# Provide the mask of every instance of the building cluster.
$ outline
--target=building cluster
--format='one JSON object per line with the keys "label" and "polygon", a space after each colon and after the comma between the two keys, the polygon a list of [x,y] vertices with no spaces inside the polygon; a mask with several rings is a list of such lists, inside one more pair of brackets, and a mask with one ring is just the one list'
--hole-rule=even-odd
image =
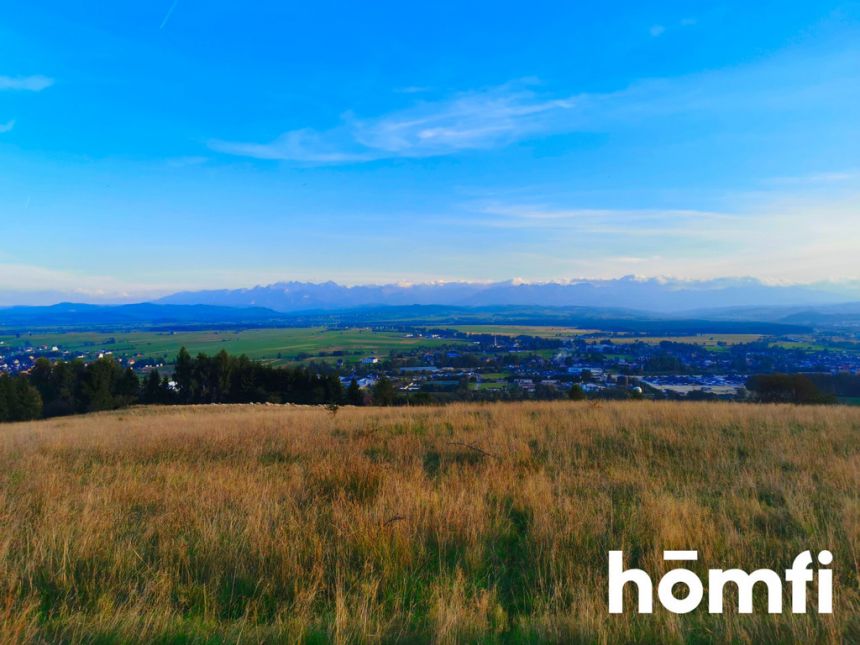
{"label": "building cluster", "polygon": [[[371,390],[383,377],[404,395],[424,393],[440,398],[552,398],[565,396],[575,384],[590,396],[612,396],[743,398],[748,377],[753,374],[774,373],[860,374],[860,338],[831,338],[826,336],[755,339],[747,342],[717,336],[646,338],[630,334],[601,332],[549,337],[464,332],[453,329],[429,329],[421,327],[397,328],[407,338],[432,338],[433,349],[421,345],[388,354],[358,354],[340,351],[301,358],[308,366],[339,377],[345,389],[354,380],[360,389]],[[143,376],[156,367],[169,377],[172,367],[162,359],[114,350],[111,341],[72,351],[61,344],[36,344],[24,335],[0,340],[0,373],[16,374],[29,371],[39,357],[53,361],[78,359],[89,362],[109,355],[123,367],[130,367]]]}
{"label": "building cluster", "polygon": [[575,383],[588,395],[635,396],[640,395],[673,398],[695,397],[732,399],[746,397],[745,383],[751,374],[777,372],[799,373],[860,374],[860,344],[834,346],[824,341],[814,344],[786,339],[731,344],[716,337],[686,338],[676,341],[670,338],[657,342],[627,335],[609,336],[605,333],[548,339],[523,336],[465,334],[442,330],[435,336],[460,342],[456,349],[437,351],[416,350],[384,357],[368,356],[351,365],[343,361],[338,365],[345,387],[355,380],[361,388],[372,388],[381,377],[389,379],[403,392],[452,393],[469,391],[486,395],[531,396],[553,397],[553,393],[566,394]]}

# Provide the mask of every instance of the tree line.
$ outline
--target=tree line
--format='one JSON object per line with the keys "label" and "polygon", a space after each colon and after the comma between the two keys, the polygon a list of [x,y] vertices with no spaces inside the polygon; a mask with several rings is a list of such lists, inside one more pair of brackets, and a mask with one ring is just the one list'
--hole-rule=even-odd
{"label": "tree line", "polygon": [[755,400],[764,403],[787,403],[807,405],[812,404],[829,404],[836,403],[837,399],[835,395],[821,390],[818,385],[810,376],[798,374],[772,373],[755,375],[749,378],[745,387],[753,393]]}
{"label": "tree line", "polygon": [[[418,393],[408,396],[398,393],[392,382],[383,375],[368,392],[361,391],[354,379],[345,390],[336,374],[319,372],[305,367],[275,367],[251,360],[244,355],[231,357],[224,350],[213,356],[202,353],[193,358],[184,347],[177,354],[172,381],[153,368],[141,381],[131,368],[124,368],[110,356],[88,363],[78,360],[69,362],[38,359],[29,373],[12,376],[0,375],[0,421],[21,421],[121,408],[134,404],[270,403],[379,405],[424,404],[444,402],[481,394],[467,390],[449,395]],[[797,374],[760,374],[750,378],[747,384],[754,400],[767,403],[819,404],[836,402],[833,390],[852,390],[857,387],[855,379],[847,383],[824,379],[828,388],[822,388],[809,376]],[[587,397],[580,385],[574,384],[570,390],[547,393],[539,398],[562,398],[566,395],[575,401]]]}
{"label": "tree line", "polygon": [[336,375],[321,375],[302,367],[274,367],[251,360],[245,356],[230,356],[224,350],[213,356],[201,353],[194,357],[183,347],[177,355],[172,382],[153,368],[141,381],[131,368],[124,368],[111,357],[104,357],[90,363],[79,360],[51,362],[47,359],[38,359],[28,374],[0,376],[0,421],[20,421],[121,408],[134,404],[257,403],[267,402],[308,404],[343,403],[364,403],[356,385],[345,391]]}

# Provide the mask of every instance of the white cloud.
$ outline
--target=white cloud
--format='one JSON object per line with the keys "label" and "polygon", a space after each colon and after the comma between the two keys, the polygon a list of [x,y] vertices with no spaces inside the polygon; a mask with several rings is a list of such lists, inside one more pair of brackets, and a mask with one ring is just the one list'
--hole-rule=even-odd
{"label": "white cloud", "polygon": [[10,131],[14,128],[15,124],[15,120],[13,119],[1,124],[0,125],[0,133],[5,133]]}
{"label": "white cloud", "polygon": [[666,30],[665,26],[658,24],[654,24],[656,25],[651,26],[649,30],[650,35],[655,38],[661,36]]}
{"label": "white cloud", "polygon": [[860,170],[856,169],[849,170],[817,172],[802,176],[780,177],[773,177],[765,180],[765,184],[793,186],[830,186],[836,184],[843,184],[847,182],[860,182]]}
{"label": "white cloud", "polygon": [[[593,276],[616,276],[619,265],[636,265],[637,272],[648,275],[672,275],[703,279],[743,273],[763,279],[801,282],[857,279],[857,250],[860,246],[860,182],[840,189],[822,192],[807,184],[755,192],[738,192],[725,196],[726,211],[717,212],[686,209],[593,209],[529,203],[466,204],[473,217],[462,217],[463,225],[516,230],[520,245],[558,267],[578,267]],[[833,177],[843,178],[851,173],[823,173],[825,180]]]}
{"label": "white cloud", "polygon": [[557,224],[567,222],[623,219],[628,221],[657,219],[661,221],[694,219],[700,221],[710,219],[732,219],[736,216],[725,213],[687,209],[587,209],[583,208],[571,209],[561,209],[538,205],[508,205],[492,204],[478,208],[485,213],[499,215],[528,222],[543,221]]}
{"label": "white cloud", "polygon": [[857,66],[858,50],[841,48],[837,50],[792,50],[748,65],[668,79],[643,79],[615,92],[554,96],[539,90],[534,80],[523,80],[481,90],[459,93],[445,100],[419,101],[410,107],[372,118],[360,118],[347,113],[338,124],[327,130],[304,128],[291,130],[266,143],[212,140],[209,147],[221,153],[252,158],[326,164],[358,163],[387,158],[414,158],[449,155],[464,151],[493,149],[536,137],[575,132],[610,132],[626,128],[638,128],[652,121],[674,119],[682,115],[711,118],[723,128],[728,123],[754,123],[758,117],[770,117],[787,111],[820,110],[849,114],[850,106],[860,102],[860,70]]}
{"label": "white cloud", "polygon": [[84,301],[111,301],[142,300],[169,293],[175,285],[165,284],[149,284],[122,280],[112,276],[96,275],[74,271],[65,271],[36,265],[12,263],[0,263],[0,304],[22,304],[21,295],[29,296],[44,294],[47,302],[55,302],[61,299]]}
{"label": "white cloud", "polygon": [[378,152],[357,149],[348,132],[343,129],[330,131],[321,133],[310,129],[301,129],[285,133],[270,143],[249,143],[214,140],[209,143],[209,147],[214,151],[232,155],[268,160],[287,160],[314,163],[349,163],[367,161],[379,158]]}
{"label": "white cloud", "polygon": [[394,157],[421,157],[445,155],[460,151],[492,148],[546,132],[557,131],[575,104],[575,98],[551,98],[540,96],[529,87],[530,83],[519,81],[480,91],[462,93],[443,101],[422,101],[410,108],[371,119],[363,119],[347,116],[339,126],[327,131],[308,129],[291,130],[269,143],[254,143],[211,141],[210,147],[219,152],[262,159],[272,159],[319,163],[347,163]]}
{"label": "white cloud", "polygon": [[353,126],[357,142],[368,148],[384,152],[412,156],[436,155],[458,150],[488,148],[554,129],[558,120],[564,119],[566,112],[574,107],[575,99],[545,99],[529,90],[508,85],[482,92],[463,94],[445,102],[420,104],[411,109],[389,115],[380,119],[354,122]]}
{"label": "white cloud", "polygon": [[7,90],[30,91],[39,92],[53,85],[55,81],[51,78],[40,75],[18,77],[0,76],[0,90]]}

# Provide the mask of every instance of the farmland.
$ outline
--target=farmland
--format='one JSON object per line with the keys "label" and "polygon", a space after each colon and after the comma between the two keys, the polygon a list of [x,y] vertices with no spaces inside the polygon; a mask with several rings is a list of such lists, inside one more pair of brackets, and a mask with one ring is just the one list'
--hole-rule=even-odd
{"label": "farmland", "polygon": [[301,366],[321,374],[338,376],[346,388],[354,378],[367,391],[383,376],[394,383],[402,401],[419,393],[419,399],[433,401],[564,398],[574,382],[583,386],[593,398],[628,398],[639,393],[650,398],[747,398],[744,385],[752,374],[777,372],[818,374],[826,392],[849,404],[860,395],[860,346],[843,336],[834,340],[826,334],[775,336],[746,333],[670,333],[650,334],[559,326],[483,324],[479,325],[456,324],[438,327],[426,322],[416,325],[268,327],[123,329],[80,332],[68,330],[0,332],[0,373],[27,374],[41,357],[53,362],[79,359],[89,364],[103,355],[132,370],[143,380],[156,368],[161,376],[172,377],[175,357],[183,345],[192,353],[243,355],[271,366]]}
{"label": "farmland", "polygon": [[620,335],[612,338],[613,342],[619,344],[628,344],[638,342],[649,344],[659,344],[663,342],[672,342],[712,348],[713,347],[751,343],[758,341],[763,337],[758,334],[699,334],[697,335],[663,336],[630,336]]}
{"label": "farmland", "polygon": [[10,334],[0,336],[0,341],[7,346],[56,346],[75,354],[83,354],[88,358],[95,358],[94,354],[109,351],[119,357],[135,357],[172,360],[183,345],[193,354],[200,352],[212,354],[224,350],[231,354],[246,354],[249,358],[277,363],[289,362],[299,355],[317,356],[321,353],[343,352],[345,362],[355,361],[369,354],[387,354],[392,351],[414,349],[420,347],[431,349],[452,343],[429,337],[408,336],[399,332],[375,331],[368,328],[331,329],[322,327],[285,328],[158,332],[140,331],[110,333],[102,332],[35,333],[18,336]]}
{"label": "farmland", "polygon": [[597,330],[570,327],[525,325],[456,325],[445,327],[469,334],[489,334],[505,336],[530,336],[542,338],[569,338],[581,335],[596,333]]}
{"label": "farmland", "polygon": [[[602,332],[597,329],[590,329],[571,327],[548,326],[500,325],[456,325],[449,328],[468,334],[490,334],[504,336],[528,336],[551,339],[569,339],[581,336],[610,338],[615,344],[627,344],[639,342],[654,345],[664,342],[672,342],[707,347],[712,347],[756,342],[762,339],[762,334],[737,334],[725,333],[686,335],[651,335]],[[785,343],[779,346],[791,347],[792,343]]]}
{"label": "farmland", "polygon": [[[597,642],[856,642],[860,635],[857,549],[860,542],[860,410],[848,407],[805,407],[661,402],[530,403],[412,408],[325,408],[290,406],[153,407],[3,426],[0,436],[0,642],[366,642],[370,641]],[[799,551],[826,549],[834,552],[834,614],[767,615],[760,601],[753,616],[708,614],[706,606],[680,617],[658,607],[651,616],[609,616],[606,604],[606,552],[619,548],[655,579],[665,571],[662,549],[697,549],[699,574],[709,566],[785,569]]]}

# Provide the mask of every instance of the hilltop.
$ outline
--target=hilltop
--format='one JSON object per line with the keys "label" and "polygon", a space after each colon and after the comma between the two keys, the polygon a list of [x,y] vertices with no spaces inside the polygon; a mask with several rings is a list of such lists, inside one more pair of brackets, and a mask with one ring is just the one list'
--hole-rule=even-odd
{"label": "hilltop", "polygon": [[[0,552],[0,641],[126,641],[241,642],[403,640],[514,642],[847,642],[858,638],[857,572],[860,409],[677,403],[566,403],[459,404],[441,408],[339,408],[287,406],[152,407],[6,426],[0,429],[0,522],[5,527]],[[784,569],[798,552],[828,548],[835,554],[835,607],[833,616],[766,615],[708,614],[706,607],[680,618],[658,608],[654,616],[607,615],[605,562],[609,549],[622,549],[634,563],[659,575],[661,550],[698,549],[704,566]]]}

